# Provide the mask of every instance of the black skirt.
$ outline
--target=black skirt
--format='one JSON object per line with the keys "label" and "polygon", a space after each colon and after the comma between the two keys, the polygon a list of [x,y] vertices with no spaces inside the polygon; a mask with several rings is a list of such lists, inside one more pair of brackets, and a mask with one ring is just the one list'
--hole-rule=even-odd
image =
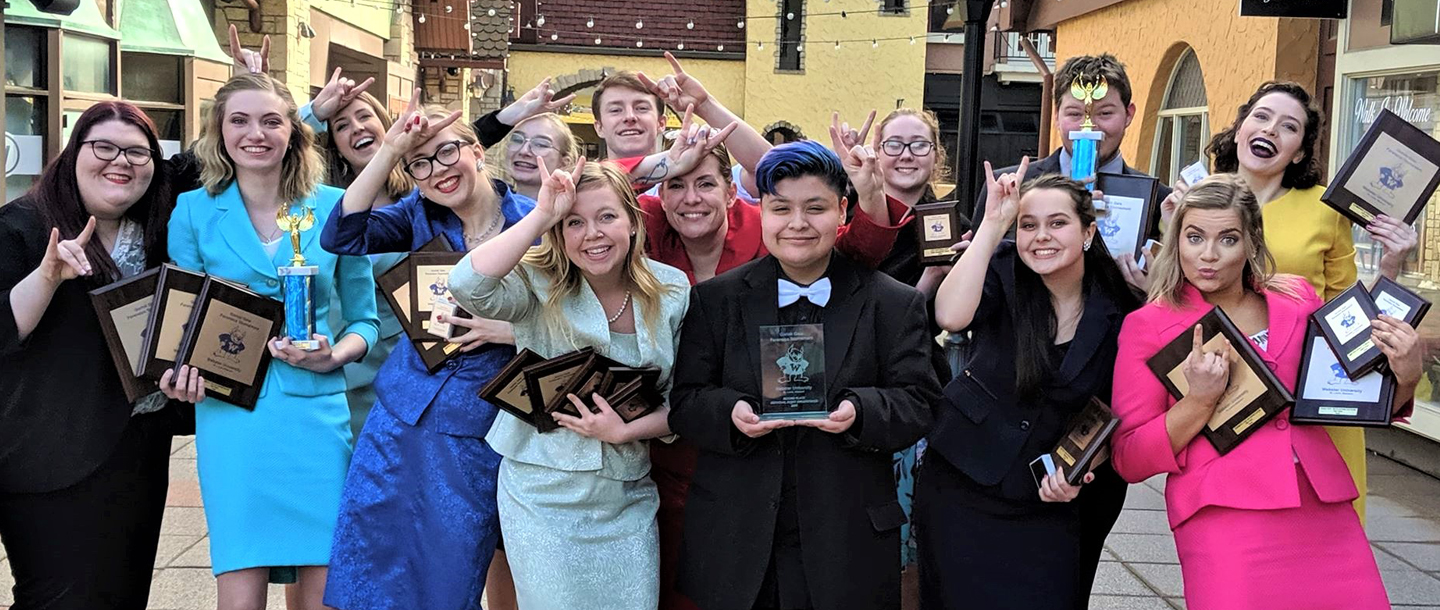
{"label": "black skirt", "polygon": [[1092,575],[1100,557],[1084,557],[1079,512],[1074,505],[1013,501],[990,493],[932,451],[926,455],[915,483],[914,519],[918,544],[921,606],[924,610],[1069,610],[1088,596],[1088,573]]}

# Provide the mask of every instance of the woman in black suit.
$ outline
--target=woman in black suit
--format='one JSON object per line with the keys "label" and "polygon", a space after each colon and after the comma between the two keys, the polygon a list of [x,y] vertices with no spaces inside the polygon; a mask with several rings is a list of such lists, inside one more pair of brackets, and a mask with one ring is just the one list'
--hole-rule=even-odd
{"label": "woman in black suit", "polygon": [[[1070,486],[1059,473],[1045,477],[1037,487],[1028,463],[1054,448],[1070,419],[1095,396],[1108,403],[1118,332],[1124,315],[1141,305],[1097,235],[1091,195],[1081,184],[1053,174],[1020,185],[1028,160],[1017,171],[994,179],[987,166],[988,206],[973,241],[941,285],[936,302],[937,321],[948,331],[972,330],[975,349],[967,369],[946,386],[916,485],[916,525],[919,535],[921,595],[923,608],[1044,609],[1086,608],[1090,577],[1099,558],[1082,552],[1082,519],[1074,501],[1081,493],[1123,494],[1123,488]],[[1006,232],[1019,217],[1015,241],[1003,240]],[[1096,474],[1088,473],[1082,481],[1092,483]]]}
{"label": "woman in black suit", "polygon": [[167,490],[171,435],[183,424],[184,409],[168,408],[159,391],[132,404],[126,397],[86,291],[157,266],[166,259],[165,228],[171,205],[169,168],[163,162],[153,123],[135,106],[122,102],[100,102],[80,115],[68,145],[27,194],[0,209],[0,414],[0,533],[16,584],[14,609],[143,609],[146,605]]}

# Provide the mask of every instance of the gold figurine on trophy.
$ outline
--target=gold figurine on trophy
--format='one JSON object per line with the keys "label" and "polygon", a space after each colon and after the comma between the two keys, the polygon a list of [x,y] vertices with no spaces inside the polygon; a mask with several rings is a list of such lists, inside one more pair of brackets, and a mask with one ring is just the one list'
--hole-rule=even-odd
{"label": "gold figurine on trophy", "polygon": [[1079,130],[1069,132],[1068,136],[1072,142],[1072,158],[1070,178],[1092,184],[1098,167],[1098,145],[1104,136],[1103,132],[1096,131],[1093,119],[1093,108],[1096,101],[1104,98],[1108,92],[1108,83],[1103,75],[1093,80],[1082,74],[1076,77],[1071,85],[1071,95],[1085,104],[1084,118]]}

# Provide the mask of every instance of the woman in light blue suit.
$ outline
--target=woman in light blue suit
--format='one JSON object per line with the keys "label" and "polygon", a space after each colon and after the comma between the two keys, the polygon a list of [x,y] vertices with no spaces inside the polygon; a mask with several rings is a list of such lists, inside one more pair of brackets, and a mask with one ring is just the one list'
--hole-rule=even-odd
{"label": "woman in light blue suit", "polygon": [[[298,596],[303,610],[319,610],[343,481],[351,452],[351,436],[342,365],[358,360],[377,339],[378,327],[371,263],[367,258],[331,255],[320,247],[321,224],[335,206],[343,191],[319,184],[323,166],[310,129],[300,122],[295,103],[285,87],[262,73],[232,77],[219,91],[197,151],[203,163],[203,189],[180,195],[169,225],[169,255],[179,266],[244,284],[262,296],[281,297],[277,267],[286,265],[294,254],[289,236],[276,225],[276,213],[311,208],[318,222],[301,234],[301,251],[308,264],[321,267],[315,285],[318,350],[302,351],[283,339],[266,342],[274,357],[253,412],[205,395],[197,372],[182,367],[178,384],[165,390],[171,397],[197,402],[197,457],[202,496],[210,532],[213,572],[218,576],[218,609],[264,608],[267,580],[298,568]],[[345,328],[331,328],[328,321],[332,307],[339,307]]]}
{"label": "woman in light blue suit", "polygon": [[[588,346],[626,366],[658,366],[661,386],[668,390],[680,325],[688,305],[689,283],[683,271],[644,258],[644,221],[627,176],[610,165],[584,163],[583,158],[573,172],[558,171],[546,179],[534,210],[504,232],[473,249],[450,274],[451,293],[465,309],[479,316],[511,321],[517,348],[528,348],[547,358]],[[527,610],[562,610],[597,607],[619,610],[653,610],[658,605],[659,565],[656,488],[648,475],[650,464],[646,439],[668,436],[668,406],[626,424],[600,397],[593,398],[598,414],[580,406],[581,417],[553,414],[564,429],[542,434],[510,414],[498,415],[485,440],[503,457],[498,475],[497,506],[520,608]]]}

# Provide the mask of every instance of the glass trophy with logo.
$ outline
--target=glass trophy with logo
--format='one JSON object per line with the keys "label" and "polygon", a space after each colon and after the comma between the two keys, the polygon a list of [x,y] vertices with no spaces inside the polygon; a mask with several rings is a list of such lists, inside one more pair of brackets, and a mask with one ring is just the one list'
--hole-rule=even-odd
{"label": "glass trophy with logo", "polygon": [[314,281],[319,272],[319,266],[307,265],[301,249],[300,233],[314,227],[315,220],[313,208],[305,206],[302,213],[293,213],[289,205],[281,208],[277,216],[277,224],[280,229],[289,232],[294,253],[290,265],[279,267],[277,272],[281,280],[284,309],[284,336],[289,339],[294,347],[311,352],[321,347],[315,337],[315,320],[316,310]]}
{"label": "glass trophy with logo", "polygon": [[1103,132],[1097,131],[1093,122],[1093,108],[1096,101],[1104,98],[1108,92],[1108,84],[1103,75],[1093,80],[1082,74],[1076,77],[1071,86],[1070,95],[1084,103],[1084,118],[1080,129],[1067,134],[1072,143],[1072,156],[1070,177],[1075,180],[1084,182],[1089,185],[1094,183],[1098,166],[1098,146],[1104,137]]}

